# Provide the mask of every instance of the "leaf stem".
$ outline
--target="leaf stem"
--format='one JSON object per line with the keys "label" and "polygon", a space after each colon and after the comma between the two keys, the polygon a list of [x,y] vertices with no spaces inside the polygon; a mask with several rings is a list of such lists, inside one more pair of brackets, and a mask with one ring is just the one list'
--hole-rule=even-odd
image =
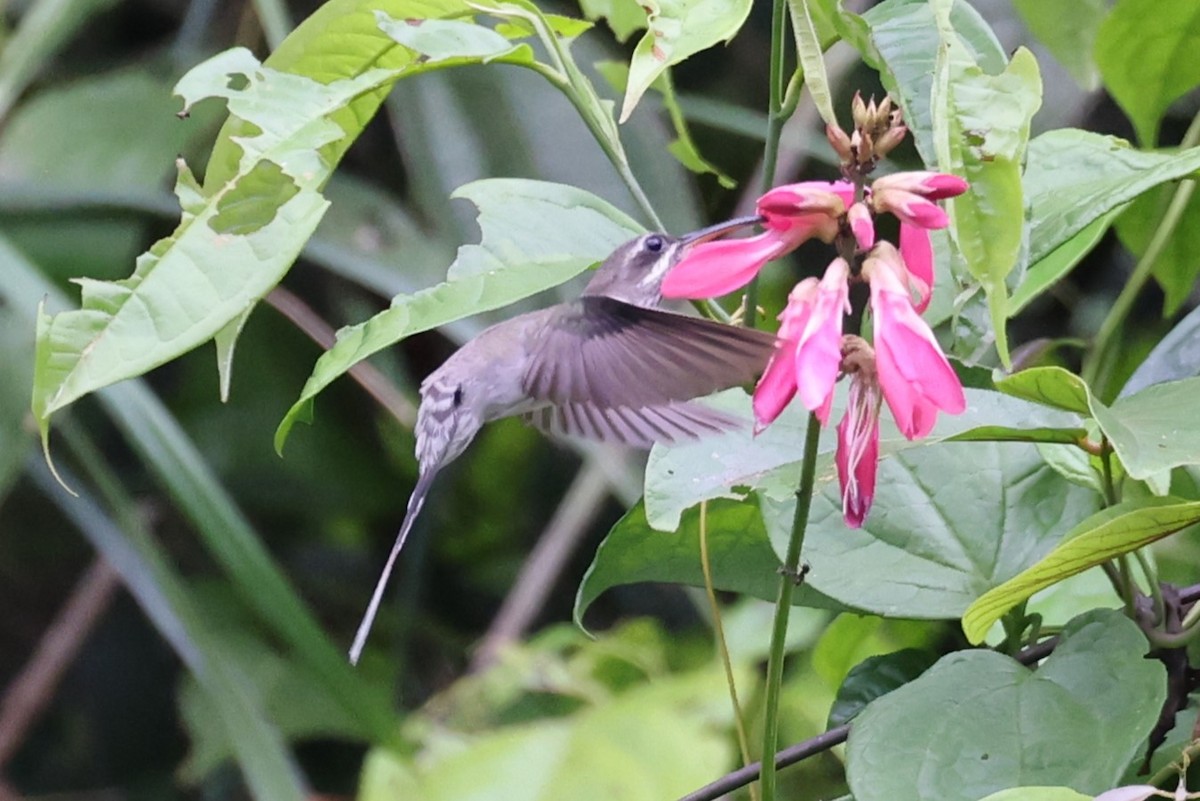
{"label": "leaf stem", "polygon": [[[1179,225],[1196,186],[1195,180],[1184,180],[1179,182],[1163,215],[1150,241],[1097,333],[1092,350],[1082,372],[1083,378],[1101,398],[1108,398],[1105,385],[1110,380],[1116,356],[1115,349],[1120,348],[1121,342],[1117,335],[1121,330],[1137,298],[1153,275],[1153,270]],[[1193,119],[1180,144],[1180,148],[1188,148],[1200,143],[1200,112]]]}
{"label": "leaf stem", "polygon": [[[791,606],[792,593],[801,581],[800,559],[810,512],[815,478],[820,422],[815,414],[810,414],[806,432],[800,482],[796,494],[796,507],[786,554],[782,567],[770,642],[765,693],[765,714],[763,755],[771,755],[777,751],[779,730],[779,705],[785,654],[785,645]],[[761,772],[762,801],[774,801],[776,794],[776,767],[773,759],[765,759]]]}
{"label": "leaf stem", "polygon": [[[724,670],[734,716],[735,728],[742,759],[743,767],[751,765],[751,759],[743,711],[739,699],[731,660],[724,632],[720,606],[717,599],[713,582],[708,549],[707,530],[707,500],[700,503],[699,540],[701,563],[706,595],[709,603],[712,616],[715,642]],[[748,788],[752,801],[759,801],[757,784],[751,783]]]}
{"label": "leaf stem", "polygon": [[1110,507],[1118,503],[1112,468],[1112,447],[1106,437],[1101,444],[1100,460],[1102,467],[1102,477],[1105,506]]}

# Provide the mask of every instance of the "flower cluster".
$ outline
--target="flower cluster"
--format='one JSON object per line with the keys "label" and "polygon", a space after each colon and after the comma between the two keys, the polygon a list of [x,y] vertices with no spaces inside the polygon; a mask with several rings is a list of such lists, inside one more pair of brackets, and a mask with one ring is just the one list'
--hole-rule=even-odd
{"label": "flower cluster", "polygon": [[[753,401],[757,433],[773,421],[795,397],[827,425],[836,381],[846,375],[851,381],[847,412],[838,427],[837,465],[847,525],[861,527],[873,500],[878,455],[880,406],[885,401],[903,435],[913,440],[931,432],[939,412],[960,413],[966,408],[962,386],[920,313],[928,306],[933,286],[933,255],[928,230],[947,227],[950,218],[935,202],[965,192],[968,184],[956,176],[930,172],[897,173],[866,183],[865,176],[880,155],[900,141],[904,130],[891,106],[855,105],[856,131],[852,137],[832,125],[828,138],[842,157],[845,180],[832,182],[812,181],[776,187],[759,198],[756,206],[765,232],[746,239],[708,242],[694,247],[663,280],[663,296],[696,299],[723,295],[746,285],[768,261],[788,253],[812,238],[836,245],[839,253],[819,279],[810,276],[795,286],[780,317],[780,346],[757,386]],[[873,342],[843,332],[843,320],[850,311],[850,284],[857,281],[869,283]],[[899,246],[876,238],[875,218],[885,212],[899,218]]]}

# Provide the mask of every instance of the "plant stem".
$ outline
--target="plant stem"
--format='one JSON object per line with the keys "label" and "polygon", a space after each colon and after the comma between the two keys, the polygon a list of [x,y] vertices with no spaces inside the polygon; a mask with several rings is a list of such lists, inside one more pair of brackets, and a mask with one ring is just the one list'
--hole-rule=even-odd
{"label": "plant stem", "polygon": [[[1103,385],[1109,379],[1115,355],[1112,350],[1120,345],[1120,339],[1114,339],[1122,328],[1137,298],[1152,275],[1155,266],[1178,226],[1196,185],[1195,180],[1184,180],[1179,182],[1153,236],[1097,333],[1092,351],[1083,371],[1083,378],[1101,398],[1108,397]],[[1180,144],[1181,148],[1193,147],[1200,142],[1200,113],[1193,119]]]}
{"label": "plant stem", "polygon": [[[772,25],[769,76],[768,120],[764,148],[762,182],[762,191],[767,191],[774,185],[781,130],[788,115],[784,113],[784,91],[783,80],[786,26],[786,0],[773,0],[772,11]],[[743,326],[754,329],[757,324],[758,290],[758,275],[748,283],[745,293]]]}
{"label": "plant stem", "polygon": [[[820,424],[815,414],[810,414],[806,432],[800,482],[796,494],[796,505],[791,532],[781,574],[770,643],[765,694],[765,715],[763,755],[772,755],[777,751],[779,727],[779,704],[785,655],[785,645],[793,591],[800,582],[799,569],[802,547],[807,527],[813,492]],[[766,758],[763,763],[761,778],[762,790],[762,801],[774,801],[776,794],[776,769],[773,759]]]}
{"label": "plant stem", "polygon": [[[715,593],[708,550],[707,529],[707,501],[702,501],[700,505],[699,534],[700,555],[706,593],[712,616],[715,642],[724,670],[734,715],[735,729],[744,767],[751,765],[751,759],[743,712],[738,696],[735,678],[724,632],[720,606]],[[757,786],[753,782],[749,786],[751,801],[759,801]]]}

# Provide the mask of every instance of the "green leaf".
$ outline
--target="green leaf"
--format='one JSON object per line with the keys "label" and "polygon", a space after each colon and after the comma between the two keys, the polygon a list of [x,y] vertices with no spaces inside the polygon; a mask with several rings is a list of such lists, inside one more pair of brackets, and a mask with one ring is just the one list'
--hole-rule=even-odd
{"label": "green leaf", "polygon": [[1055,58],[1085,91],[1091,92],[1099,88],[1099,70],[1093,58],[1093,50],[1099,28],[1108,11],[1109,3],[1105,0],[1076,0],[1070,3],[1047,3],[1036,0],[1014,0],[1013,5],[1030,31],[1041,41]]}
{"label": "green leaf", "polygon": [[1151,385],[1188,377],[1200,374],[1200,323],[1200,309],[1195,309],[1183,318],[1155,347],[1133,374],[1121,391],[1121,397],[1132,394]]}
{"label": "green leaf", "polygon": [[[748,487],[779,501],[791,498],[798,483],[807,413],[795,402],[771,426],[756,436],[752,435],[753,420],[749,397],[739,391],[718,395],[711,401],[724,411],[745,421],[745,430],[709,437],[701,442],[670,446],[655,445],[646,468],[645,499],[648,521],[655,530],[672,531],[678,527],[682,511],[706,499],[744,496]],[[961,416],[941,415],[931,437],[914,443],[901,435],[886,412],[881,419],[881,454],[885,457],[906,449],[925,446],[982,426],[999,425],[1011,428],[1048,429],[1071,429],[1079,426],[1078,416],[1048,409],[995,392],[966,389],[967,409]],[[834,481],[832,457],[836,444],[833,429],[822,430],[817,474],[820,484]],[[845,405],[844,388],[836,394],[832,419],[837,419]]]}
{"label": "green leaf", "polygon": [[870,657],[853,667],[839,688],[827,722],[827,728],[839,726],[850,721],[872,701],[914,680],[934,664],[939,658],[934,651],[909,648],[887,654]]}
{"label": "green leaf", "polygon": [[989,795],[979,801],[1092,801],[1093,796],[1081,794],[1071,788],[1063,787],[1028,786],[1005,789]]}
{"label": "green leaf", "polygon": [[364,322],[339,331],[336,344],[319,359],[298,398],[279,425],[275,438],[276,449],[280,451],[295,421],[311,419],[312,401],[326,386],[358,362],[408,336],[483,311],[499,308],[564,282],[609,255],[616,246],[642,231],[638,224],[599,198],[574,187],[527,180],[495,179],[476,182],[460,188],[454,196],[468,199],[478,207],[481,244],[462,246],[445,282],[418,293],[394,297],[390,308]]}
{"label": "green leaf", "polygon": [[1134,394],[1119,398],[1110,408],[1093,401],[1093,415],[1111,442],[1130,477],[1144,480],[1161,471],[1181,465],[1200,464],[1200,431],[1195,424],[1197,394],[1200,390],[1200,377],[1151,386]]}
{"label": "green leaf", "polygon": [[805,85],[823,121],[828,125],[837,125],[837,119],[833,108],[829,84],[825,69],[820,38],[810,10],[810,0],[788,0],[788,8],[796,44],[798,57],[803,74]]}
{"label": "green leaf", "polygon": [[1200,196],[1194,192],[1194,182],[1188,181],[1176,186],[1162,187],[1158,192],[1146,193],[1129,205],[1118,221],[1116,229],[1123,245],[1136,257],[1140,258],[1144,255],[1164,216],[1169,200],[1178,192],[1185,192],[1189,195],[1172,234],[1157,252],[1152,273],[1164,292],[1163,317],[1173,316],[1188,299],[1200,274],[1200,259],[1194,258],[1200,247]]}
{"label": "green leaf", "polygon": [[426,58],[430,62],[465,58],[489,60],[499,56],[512,53],[520,47],[523,57],[532,62],[532,52],[526,48],[514,45],[504,36],[488,28],[473,23],[456,20],[422,19],[393,19],[382,11],[377,11],[376,16],[380,29],[392,39]]}
{"label": "green leaf", "polygon": [[1086,437],[1086,428],[1037,428],[1029,429],[1000,426],[981,426],[947,438],[949,442],[985,441],[1002,442],[1020,442],[1074,444]]}
{"label": "green leaf", "polygon": [[644,0],[647,32],[636,46],[630,65],[630,73],[619,121],[626,122],[645,92],[666,69],[685,60],[692,55],[733,37],[745,22],[751,7],[751,0]]}
{"label": "green leaf", "polygon": [[635,32],[646,28],[647,18],[646,12],[636,0],[580,0],[581,10],[588,19],[595,21],[606,18],[618,42],[624,42]]}
{"label": "green leaf", "polygon": [[[82,279],[82,308],[39,321],[33,408],[44,439],[48,436],[49,415],[89,392],[152,369],[210,339],[267,292],[287,270],[328,206],[317,189],[328,173],[315,149],[342,136],[326,115],[380,81],[376,72],[327,86],[264,68],[245,50],[232,50],[206,61],[182,79],[176,89],[188,106],[208,96],[225,97],[232,113],[262,124],[257,134],[238,140],[243,152],[237,176],[207,196],[182,165],[176,190],[184,216],[174,235],[160,241],[139,259],[133,277],[112,283]],[[263,183],[268,173],[293,186],[274,198],[286,201],[276,208],[261,197],[274,191]],[[232,88],[234,76],[245,79],[241,89]]]}
{"label": "green leaf", "polygon": [[1013,318],[1031,302],[1045,292],[1079,263],[1098,243],[1116,218],[1121,215],[1125,207],[1116,207],[1098,217],[1077,233],[1046,254],[1026,271],[1019,284],[1008,300],[1008,317]]}
{"label": "green leaf", "polygon": [[[1160,663],[1144,659],[1148,646],[1137,626],[1114,610],[1091,612],[1069,623],[1056,650],[1036,672],[999,653],[966,650],[946,656],[918,679],[876,701],[855,719],[847,746],[848,781],[856,801],[975,801],[997,791],[1024,786],[1068,786],[1093,795],[1115,786],[1157,718],[1165,695],[1165,671]],[[913,721],[935,721],[935,725],[915,726]]]}
{"label": "green leaf", "polygon": [[[655,801],[678,797],[714,778],[735,754],[725,731],[731,720],[723,676],[717,669],[675,677],[663,676],[609,699],[602,699],[572,715],[545,719],[460,737],[454,748],[431,749],[405,765],[382,766],[377,760],[368,760],[377,772],[369,786],[411,789],[403,796],[427,801],[463,801],[470,798],[491,801],[610,801]],[[360,796],[363,801],[399,797],[380,793]]]}
{"label": "green leaf", "polygon": [[996,382],[997,390],[1011,395],[1094,418],[1130,476],[1140,480],[1147,480],[1164,471],[1182,465],[1200,464],[1200,435],[1193,424],[1195,393],[1200,392],[1200,378],[1156,384],[1120,398],[1109,407],[1098,401],[1081,378],[1059,367],[1040,367],[1021,371]]}
{"label": "green leaf", "polygon": [[[578,589],[575,606],[575,621],[582,629],[585,612],[601,594],[612,587],[641,582],[662,582],[704,587],[699,544],[699,507],[687,511],[675,532],[654,531],[646,520],[644,504],[638,503],[618,521],[600,546]],[[722,500],[710,502],[707,513],[707,540],[714,588],[773,601],[778,594],[780,561],[773,550],[764,528],[758,506],[751,498],[741,502]],[[792,595],[796,605],[836,609],[843,608],[805,584]]]}
{"label": "green leaf", "polygon": [[971,643],[980,643],[990,626],[1010,609],[1039,590],[1120,555],[1135,550],[1200,521],[1200,502],[1187,502],[1172,498],[1148,498],[1122,503],[1094,514],[1071,529],[1060,544],[1034,565],[979,597],[962,616],[963,629]]}
{"label": "green leaf", "polygon": [[1091,415],[1091,398],[1090,391],[1083,379],[1067,370],[1057,367],[1039,367],[1020,371],[995,382],[997,390],[1011,396],[1082,415]]}
{"label": "green leaf", "polygon": [[990,74],[981,68],[952,28],[948,5],[944,3],[935,14],[942,39],[935,68],[932,105],[934,140],[939,171],[964,176],[971,184],[970,192],[948,201],[952,235],[970,273],[984,287],[1001,362],[1006,366],[1010,363],[1005,324],[1008,316],[1007,277],[1016,269],[1025,267],[1025,198],[1021,179],[1032,116],[1041,105],[1042,87],[1038,63],[1030,51],[1020,47],[1002,72]]}
{"label": "green leaf", "polygon": [[[834,15],[842,36],[861,53],[868,65],[880,72],[884,88],[902,105],[904,117],[923,162],[929,166],[937,163],[930,104],[936,55],[942,47],[931,4],[925,0],[885,0],[860,17],[850,14]],[[1003,71],[1008,60],[1005,51],[988,24],[970,4],[958,1],[951,9],[950,21],[963,44],[968,48],[972,59],[989,75]]]}
{"label": "green leaf", "polygon": [[1200,63],[1193,57],[1200,44],[1200,6],[1189,0],[1119,0],[1101,25],[1096,38],[1095,57],[1108,90],[1133,123],[1142,144],[1148,147],[1156,146],[1162,117],[1172,103],[1200,83]]}
{"label": "green leaf", "polygon": [[[805,584],[846,606],[889,617],[933,619],[959,617],[980,594],[1029,568],[1059,542],[1063,528],[1091,515],[1099,505],[1097,495],[1071,484],[1042,462],[1035,449],[1021,444],[944,444],[899,452],[880,463],[873,511],[861,529],[849,529],[843,521],[840,492],[836,482],[829,482],[814,496],[803,556],[811,567]],[[795,502],[762,500],[763,516],[777,554],[786,546]]]}
{"label": "green leaf", "polygon": [[1176,152],[1135,151],[1125,140],[1074,129],[1061,129],[1040,135],[1030,142],[1027,167],[1024,177],[1025,193],[1031,209],[1029,239],[1029,262],[1034,265],[1109,211],[1122,206],[1153,187],[1188,176],[1200,169],[1200,147]]}

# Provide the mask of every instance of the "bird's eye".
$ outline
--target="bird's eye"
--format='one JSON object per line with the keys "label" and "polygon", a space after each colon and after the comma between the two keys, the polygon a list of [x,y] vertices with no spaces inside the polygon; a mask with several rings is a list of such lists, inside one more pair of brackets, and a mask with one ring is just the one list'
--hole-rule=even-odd
{"label": "bird's eye", "polygon": [[644,242],[645,249],[651,252],[656,253],[661,251],[664,245],[663,238],[657,235],[651,235]]}

